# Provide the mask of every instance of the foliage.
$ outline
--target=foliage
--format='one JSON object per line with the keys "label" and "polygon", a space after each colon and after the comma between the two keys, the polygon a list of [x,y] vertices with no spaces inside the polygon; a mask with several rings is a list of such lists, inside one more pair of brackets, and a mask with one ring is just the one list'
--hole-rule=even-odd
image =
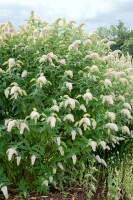
{"label": "foliage", "polygon": [[132,137],[131,128],[133,120],[132,115],[133,97],[133,72],[132,59],[129,55],[126,57],[118,50],[111,52],[110,46],[114,43],[112,41],[102,40],[96,33],[88,34],[82,30],[82,24],[74,27],[74,20],[68,23],[63,19],[56,20],[53,24],[49,24],[38,19],[32,13],[26,24],[22,25],[19,30],[15,30],[10,22],[0,26],[0,110],[0,184],[1,190],[7,199],[8,198],[7,187],[12,187],[18,191],[26,197],[30,191],[34,190],[40,193],[47,193],[51,186],[62,190],[64,185],[73,184],[78,182],[82,185],[90,188],[90,195],[96,191],[96,177],[99,167],[102,166],[103,170],[115,160],[117,162],[117,153],[120,153],[122,159],[123,153],[127,154],[131,151],[132,143]]}
{"label": "foliage", "polygon": [[122,52],[126,54],[128,51],[129,53],[129,54],[133,55],[133,30],[128,30],[125,26],[123,22],[119,21],[118,25],[114,26],[115,25],[111,25],[109,28],[105,27],[99,27],[98,30],[99,35],[103,38],[107,38],[112,40],[116,42],[116,44],[112,45],[111,49],[114,50],[118,49],[122,50]]}

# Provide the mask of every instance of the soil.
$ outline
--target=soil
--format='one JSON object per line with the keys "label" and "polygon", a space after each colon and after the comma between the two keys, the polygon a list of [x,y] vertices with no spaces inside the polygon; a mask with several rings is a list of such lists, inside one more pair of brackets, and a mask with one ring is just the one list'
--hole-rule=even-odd
{"label": "soil", "polygon": [[[30,195],[26,198],[22,197],[18,197],[18,194],[13,193],[13,189],[12,191],[9,191],[9,199],[7,200],[86,200],[88,199],[86,193],[82,188],[77,187],[73,187],[69,189],[68,189],[64,192],[62,192],[62,193],[58,191],[53,189],[52,191],[53,192],[48,195],[39,195],[33,192],[29,194]],[[107,194],[108,192],[106,187],[101,182],[98,186],[96,191],[93,197],[92,196],[92,200],[97,200],[108,199]],[[125,191],[121,191],[121,193],[123,197],[118,200],[129,200],[128,196]],[[0,200],[4,200],[4,199],[3,195],[0,194]]]}
{"label": "soil", "polygon": [[[65,192],[61,193],[57,191],[52,192],[52,194],[46,195],[40,195],[33,193],[30,194],[28,198],[17,197],[19,196],[17,194],[13,194],[13,192],[9,192],[10,196],[9,194],[9,199],[7,200],[87,200],[87,198],[85,192],[81,189],[83,188],[77,188],[73,189],[70,189]],[[0,200],[4,200],[5,199],[0,196]]]}

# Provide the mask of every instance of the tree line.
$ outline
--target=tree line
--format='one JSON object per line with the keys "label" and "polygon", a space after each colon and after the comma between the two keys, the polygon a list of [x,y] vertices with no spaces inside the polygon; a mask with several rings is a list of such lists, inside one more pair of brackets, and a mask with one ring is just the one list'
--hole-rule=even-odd
{"label": "tree line", "polygon": [[105,26],[106,27],[102,27],[102,26],[97,29],[98,32],[101,38],[109,38],[107,39],[112,40],[116,42],[117,43],[111,46],[112,51],[117,50],[115,49],[119,49],[125,54],[127,54],[127,52],[131,55],[133,55],[133,31],[132,29],[130,30],[126,27],[122,21],[119,21],[117,25],[111,25],[109,28]]}

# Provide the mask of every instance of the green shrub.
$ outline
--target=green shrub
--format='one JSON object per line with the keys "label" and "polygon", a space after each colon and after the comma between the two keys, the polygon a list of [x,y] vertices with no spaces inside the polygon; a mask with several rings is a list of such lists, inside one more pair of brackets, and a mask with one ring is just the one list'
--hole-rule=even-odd
{"label": "green shrub", "polygon": [[[104,169],[120,152],[125,153],[130,153],[132,136],[131,129],[132,123],[133,89],[133,70],[132,61],[130,56],[124,57],[119,50],[111,52],[110,45],[114,43],[105,39],[102,41],[96,33],[88,34],[82,30],[82,24],[75,26],[73,21],[68,23],[63,19],[58,19],[52,24],[38,20],[33,13],[27,23],[21,26],[19,30],[15,30],[10,22],[9,23],[0,25],[0,132],[0,186],[5,198],[8,198],[7,186],[9,186],[20,192],[25,196],[32,190],[39,192],[48,192],[51,186],[62,190],[64,185],[73,184],[78,181],[81,185],[89,184],[90,188],[95,192],[95,176],[99,165],[102,165]],[[121,148],[128,143],[129,148],[127,152]]]}

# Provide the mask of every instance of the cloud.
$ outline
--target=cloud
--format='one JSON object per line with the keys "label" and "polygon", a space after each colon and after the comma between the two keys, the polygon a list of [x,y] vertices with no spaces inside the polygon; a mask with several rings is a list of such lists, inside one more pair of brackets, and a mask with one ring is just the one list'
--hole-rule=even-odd
{"label": "cloud", "polygon": [[24,21],[29,15],[31,10],[35,10],[36,14],[41,17],[41,19],[49,21],[53,21],[57,18],[60,17],[64,17],[68,20],[72,19],[77,21],[78,23],[83,22],[87,23],[86,24],[86,30],[89,31],[93,30],[100,26],[108,26],[112,24],[116,24],[119,20],[123,21],[127,27],[132,28],[132,23],[131,19],[133,18],[132,9],[133,11],[133,1],[131,0],[95,0],[44,0],[25,0],[21,1],[15,0],[0,0],[0,22],[3,22],[12,21],[17,28],[19,24],[24,22]]}

